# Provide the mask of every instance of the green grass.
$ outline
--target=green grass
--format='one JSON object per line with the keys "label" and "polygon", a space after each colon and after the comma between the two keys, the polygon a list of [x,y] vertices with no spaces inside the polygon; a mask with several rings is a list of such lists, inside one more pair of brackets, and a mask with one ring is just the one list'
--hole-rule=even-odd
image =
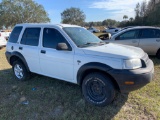
{"label": "green grass", "polygon": [[[5,58],[5,48],[0,51],[0,120],[23,120],[27,119],[32,120],[39,120],[43,119],[48,120],[52,119],[61,120],[107,120],[111,119],[116,120],[159,120],[160,118],[160,60],[153,57],[151,58],[155,64],[155,77],[153,81],[144,87],[136,91],[134,91],[128,94],[118,94],[113,103],[105,107],[100,108],[89,104],[85,102],[81,92],[81,88],[77,85],[38,75],[34,75],[29,81],[21,82],[16,80],[13,75],[11,67],[7,62]],[[28,102],[28,104],[23,104],[24,102]],[[35,88],[35,90],[32,89]]]}

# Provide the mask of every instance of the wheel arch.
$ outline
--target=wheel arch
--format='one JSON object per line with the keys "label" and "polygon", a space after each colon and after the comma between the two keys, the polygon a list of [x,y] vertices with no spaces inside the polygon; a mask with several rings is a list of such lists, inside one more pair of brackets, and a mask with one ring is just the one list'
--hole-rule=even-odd
{"label": "wheel arch", "polygon": [[11,52],[11,56],[9,60],[10,65],[13,65],[13,62],[17,60],[20,60],[26,67],[27,71],[31,71],[30,70],[26,61],[24,57],[21,53],[17,52],[13,52],[12,54]]}
{"label": "wheel arch", "polygon": [[111,82],[116,86],[114,87],[118,90],[120,90],[119,86],[117,82],[108,72],[108,71],[112,69],[111,67],[107,65],[102,63],[92,62],[93,63],[89,63],[85,64],[81,67],[80,68],[78,71],[77,76],[77,83],[80,85],[82,85],[83,80],[85,77],[87,75],[92,72],[98,72],[103,73],[103,74],[108,76],[112,81]]}

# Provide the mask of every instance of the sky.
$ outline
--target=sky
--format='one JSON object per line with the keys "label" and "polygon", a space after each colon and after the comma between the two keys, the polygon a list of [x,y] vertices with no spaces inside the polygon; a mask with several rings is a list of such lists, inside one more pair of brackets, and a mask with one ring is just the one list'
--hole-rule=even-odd
{"label": "sky", "polygon": [[[33,0],[35,1],[39,4],[43,5],[45,10],[46,10],[49,15],[50,20],[51,18],[51,23],[60,23],[61,21],[61,13],[66,9],[72,7],[80,8],[85,14],[86,16],[86,22],[97,21],[102,21],[106,19],[114,19],[117,21],[122,21],[124,15],[127,15],[129,18],[132,17],[134,18],[135,14],[134,10],[136,5],[138,2],[140,3],[145,0]],[[146,0],[147,2],[150,0]]]}
{"label": "sky", "polygon": [[[86,22],[97,21],[102,21],[106,19],[114,19],[118,21],[122,21],[124,15],[127,15],[129,18],[132,17],[134,18],[135,14],[134,10],[136,5],[138,2],[140,3],[145,0],[36,0],[34,0],[38,3],[44,6],[45,9],[48,13],[51,20],[51,23],[60,23],[61,21],[61,13],[66,9],[72,7],[80,8],[85,14],[86,16]],[[148,0],[146,0],[146,1],[150,1]]]}

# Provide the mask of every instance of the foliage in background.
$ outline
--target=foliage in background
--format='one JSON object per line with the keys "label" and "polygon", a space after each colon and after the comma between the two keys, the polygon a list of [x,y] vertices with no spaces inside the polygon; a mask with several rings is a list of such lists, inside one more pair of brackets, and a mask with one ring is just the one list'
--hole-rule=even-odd
{"label": "foliage in background", "polygon": [[131,19],[130,17],[129,21],[122,21],[120,24],[121,27],[130,26],[160,26],[160,19],[159,21],[160,15],[160,0],[150,0],[147,4],[146,0],[145,0],[140,4],[141,3],[137,3],[135,10],[135,19]]}
{"label": "foliage in background", "polygon": [[127,14],[126,16],[125,14],[123,17],[124,20],[127,20],[128,18]]}
{"label": "foliage in background", "polygon": [[2,2],[0,4],[0,27],[4,26],[7,27],[13,27],[15,24],[20,23],[35,23],[46,22],[50,22],[50,20],[46,11],[45,11],[43,6],[39,4],[32,0],[2,0]]}
{"label": "foliage in background", "polygon": [[115,27],[119,25],[119,22],[115,20],[109,19],[107,19],[103,21],[93,22],[87,22],[86,21],[85,26],[89,27],[96,26],[102,26],[111,27],[115,26]]}
{"label": "foliage in background", "polygon": [[69,8],[63,11],[61,14],[62,23],[69,24],[73,24],[80,25],[84,26],[83,25],[85,21],[86,16],[83,11],[78,8],[70,7],[72,8]]}

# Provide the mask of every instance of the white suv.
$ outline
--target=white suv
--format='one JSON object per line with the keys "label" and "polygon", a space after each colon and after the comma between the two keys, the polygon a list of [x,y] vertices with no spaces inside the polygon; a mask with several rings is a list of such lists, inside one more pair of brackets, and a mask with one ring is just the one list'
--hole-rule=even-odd
{"label": "white suv", "polygon": [[31,72],[59,79],[73,83],[81,85],[83,94],[86,100],[94,105],[103,106],[111,103],[114,99],[116,91],[125,92],[129,92],[137,89],[145,85],[151,81],[154,71],[153,63],[148,57],[148,56],[142,49],[134,47],[110,43],[108,44],[103,42],[97,37],[85,29],[81,27],[73,25],[69,25],[61,24],[57,25],[47,24],[17,24],[14,28],[7,44],[6,55],[8,62],[12,65],[14,74],[18,80],[25,80],[29,79]]}

